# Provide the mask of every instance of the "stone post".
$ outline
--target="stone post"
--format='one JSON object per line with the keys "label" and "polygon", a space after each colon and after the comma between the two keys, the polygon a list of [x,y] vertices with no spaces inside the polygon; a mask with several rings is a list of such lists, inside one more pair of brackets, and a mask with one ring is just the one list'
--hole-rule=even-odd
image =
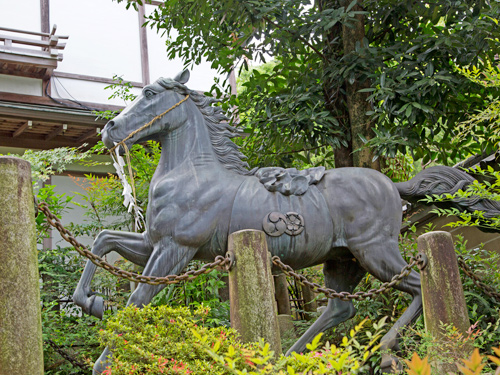
{"label": "stone post", "polygon": [[12,157],[0,157],[0,375],[43,375],[43,356],[38,267],[36,241],[34,209],[34,202],[31,179],[31,169],[29,163],[21,159]]}
{"label": "stone post", "polygon": [[287,279],[285,274],[281,274],[274,276],[275,293],[278,311],[278,315],[291,315],[290,303],[289,298]]}
{"label": "stone post", "polygon": [[315,299],[316,297],[315,293],[311,290],[310,286],[306,284],[302,285],[302,292],[304,303],[305,319],[310,321],[313,317],[314,316],[310,313],[316,313],[317,311],[317,303]]}
{"label": "stone post", "polygon": [[233,256],[235,261],[229,273],[230,314],[231,326],[238,331],[243,342],[255,342],[262,338],[269,343],[276,357],[282,353],[274,292],[273,277],[271,273],[270,255],[268,251],[265,232],[256,230],[243,230],[230,234],[228,244],[228,250]]}
{"label": "stone post", "polygon": [[[453,241],[450,233],[442,231],[437,231],[424,234],[418,237],[418,251],[426,255],[428,259],[428,263],[421,273],[421,281],[423,304],[424,319],[426,330],[437,340],[445,340],[442,324],[451,324],[458,329],[458,332],[465,335],[470,325],[462,284],[460,277]],[[435,363],[442,374],[457,370],[455,365]],[[463,353],[455,353],[461,358],[468,357],[472,348],[466,348]]]}

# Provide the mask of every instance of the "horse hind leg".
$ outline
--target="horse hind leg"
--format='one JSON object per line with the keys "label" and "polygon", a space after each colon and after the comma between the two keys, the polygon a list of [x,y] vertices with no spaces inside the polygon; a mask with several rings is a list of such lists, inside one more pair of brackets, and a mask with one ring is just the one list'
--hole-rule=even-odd
{"label": "horse hind leg", "polygon": [[[382,241],[371,241],[372,245],[365,248],[358,258],[363,267],[371,274],[383,282],[388,282],[404,268],[407,264],[400,254],[398,245],[395,241],[392,243],[385,243]],[[411,269],[411,273],[398,284],[394,288],[412,295],[412,302],[401,316],[385,335],[381,338],[381,350],[398,349],[398,336],[399,332],[402,328],[416,320],[422,314],[422,300],[419,274]],[[394,362],[398,365],[397,360],[389,354],[385,353],[382,357],[381,367],[387,374],[391,372],[392,363]]]}
{"label": "horse hind leg", "polygon": [[[145,266],[153,248],[145,238],[143,234],[127,232],[105,230],[100,232],[95,241],[92,249],[92,253],[100,257],[102,257],[112,251],[117,251],[120,255],[138,265]],[[73,300],[75,304],[81,307],[84,312],[102,319],[104,306],[102,297],[95,295],[91,290],[90,285],[97,266],[88,260],[82,275],[73,295]]]}
{"label": "horse hind leg", "polygon": [[[329,299],[327,307],[319,318],[313,324],[287,352],[286,355],[290,355],[293,352],[304,352],[307,344],[311,342],[318,334],[347,320],[353,317],[356,311],[353,305],[352,301],[345,301],[338,299]],[[333,289],[337,291],[346,291],[351,293],[363,277],[366,272],[352,257],[346,259],[338,260],[338,259],[325,262],[324,267],[325,283],[327,288]]]}

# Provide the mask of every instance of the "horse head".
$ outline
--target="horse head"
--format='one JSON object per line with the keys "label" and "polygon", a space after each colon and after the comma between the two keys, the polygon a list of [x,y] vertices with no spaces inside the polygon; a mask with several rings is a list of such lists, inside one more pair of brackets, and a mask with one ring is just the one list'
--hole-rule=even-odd
{"label": "horse head", "polygon": [[[189,79],[189,70],[184,70],[173,79],[164,78],[160,78],[152,84],[145,86],[140,95],[118,115],[106,124],[102,132],[102,139],[107,148],[112,149],[118,144],[124,143],[129,149],[134,144],[150,140],[157,140],[160,133],[168,133],[182,126],[187,121],[188,113],[184,108],[179,108],[186,99],[190,90],[184,85]],[[167,113],[175,109],[175,114]]]}

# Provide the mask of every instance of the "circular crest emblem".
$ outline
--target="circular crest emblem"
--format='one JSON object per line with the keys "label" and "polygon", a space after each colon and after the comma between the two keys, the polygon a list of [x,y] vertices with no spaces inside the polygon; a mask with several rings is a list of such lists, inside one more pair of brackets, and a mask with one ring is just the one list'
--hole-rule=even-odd
{"label": "circular crest emblem", "polygon": [[263,220],[263,228],[264,232],[270,236],[276,237],[280,236],[285,233],[291,236],[295,236],[301,233],[304,229],[304,221],[303,216],[295,212],[289,212],[285,214],[278,212],[270,212]]}

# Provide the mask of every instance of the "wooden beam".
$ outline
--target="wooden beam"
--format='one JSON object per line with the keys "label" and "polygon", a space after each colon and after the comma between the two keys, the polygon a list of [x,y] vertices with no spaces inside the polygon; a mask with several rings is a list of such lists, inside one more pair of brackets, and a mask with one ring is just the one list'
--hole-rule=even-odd
{"label": "wooden beam", "polygon": [[42,71],[36,72],[28,72],[14,68],[15,67],[11,67],[8,69],[0,69],[0,74],[16,76],[27,77],[25,78],[43,79],[46,73],[46,69],[37,67]]}
{"label": "wooden beam", "polygon": [[[37,51],[33,50],[32,52],[20,54],[17,54],[6,52],[3,47],[0,47],[0,63],[11,63],[18,64],[27,65],[44,68],[57,68],[57,62],[58,58],[50,58],[48,53],[46,52],[46,56],[41,55],[41,51]],[[62,55],[60,55],[61,59],[62,61]],[[35,52],[39,52],[38,54]]]}
{"label": "wooden beam", "polygon": [[90,138],[98,135],[96,129],[91,129],[93,130],[90,130],[81,136],[77,139],[76,139],[75,143],[79,144],[79,145],[85,141]]}
{"label": "wooden beam", "polygon": [[149,56],[148,53],[147,32],[147,29],[142,26],[145,21],[145,4],[138,6],[139,28],[140,47],[141,55],[142,80],[145,85],[150,84]]}
{"label": "wooden beam", "polygon": [[50,35],[48,34],[50,29],[50,7],[49,0],[40,0],[40,5],[41,27],[41,31],[43,35],[41,36],[49,37]]}
{"label": "wooden beam", "polygon": [[58,44],[58,38],[53,36],[52,37],[52,41],[48,40],[39,40],[17,37],[9,35],[0,35],[0,41],[10,40],[14,43],[38,47],[50,47],[58,49],[64,49],[67,43]]}
{"label": "wooden beam", "polygon": [[19,127],[12,135],[13,138],[15,138],[22,134],[28,127],[29,124],[27,120],[26,122]]}
{"label": "wooden beam", "polygon": [[[4,101],[40,105],[54,107],[58,108],[75,109],[81,109],[81,107],[74,103],[70,102],[65,105],[57,103],[47,97],[36,96],[32,95],[17,94],[6,92],[0,91],[0,101]],[[100,104],[101,103],[80,102],[86,106],[98,110],[120,111],[125,107],[121,106]],[[95,125],[108,122],[105,120],[98,120],[95,123],[95,116],[90,116],[90,114],[87,110],[87,112],[82,112],[82,116],[92,117],[92,124]],[[63,122],[73,122],[69,120]],[[62,101],[64,99],[59,99]],[[1,108],[0,111],[1,114]]]}
{"label": "wooden beam", "polygon": [[[5,31],[30,35],[40,36],[45,37],[49,37],[50,35],[49,31],[48,30],[50,30],[50,27],[47,27],[47,31],[48,32],[34,32],[17,29],[2,27],[0,27],[0,31]],[[68,36],[57,36],[61,39],[67,39],[70,37]],[[43,16],[41,13],[41,17],[43,21]],[[45,0],[40,0],[43,1]]]}
{"label": "wooden beam", "polygon": [[61,134],[65,126],[61,125],[55,128],[55,129],[45,136],[44,140],[47,141],[52,139]]}
{"label": "wooden beam", "polygon": [[[41,32],[47,35],[42,39],[48,39],[50,36],[49,32],[50,28],[50,0],[40,0],[41,27]],[[46,72],[45,76],[42,79],[42,96],[52,95],[52,88],[50,82],[50,75]],[[48,73],[53,74],[53,69]]]}
{"label": "wooden beam", "polygon": [[57,137],[54,139],[49,141],[45,141],[39,138],[31,138],[19,137],[13,138],[5,133],[0,136],[0,146],[5,147],[12,147],[43,150],[56,148],[61,147],[76,147],[81,146],[72,140],[63,138],[65,137]]}
{"label": "wooden beam", "polygon": [[[117,82],[112,79],[101,77],[91,76],[79,74],[71,73],[57,71],[53,73],[55,77],[72,79],[88,81],[104,83],[110,84],[114,84]],[[133,81],[129,83],[131,83],[133,87],[137,87],[141,88],[145,86],[146,85],[142,82],[137,82]]]}

